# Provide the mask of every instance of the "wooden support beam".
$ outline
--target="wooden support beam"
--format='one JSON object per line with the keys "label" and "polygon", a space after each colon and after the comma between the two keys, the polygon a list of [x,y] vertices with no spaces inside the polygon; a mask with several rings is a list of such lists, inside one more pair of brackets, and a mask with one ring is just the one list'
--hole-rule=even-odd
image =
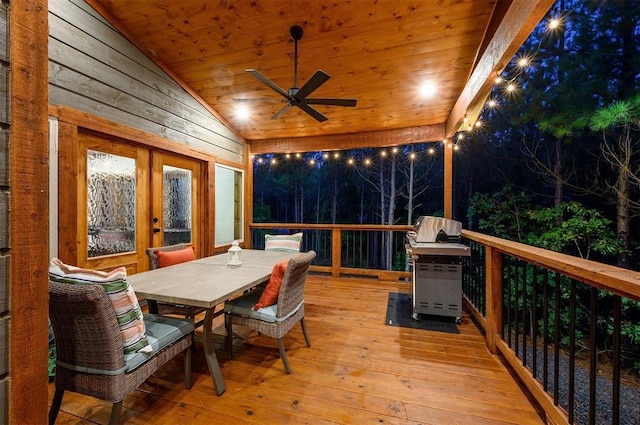
{"label": "wooden support beam", "polygon": [[47,421],[48,307],[48,229],[49,223],[48,202],[48,4],[46,0],[11,1],[8,26],[9,42],[10,90],[9,116],[10,130],[9,142],[10,238],[10,337],[9,341],[10,359],[9,424],[43,424]]}
{"label": "wooden support beam", "polygon": [[453,146],[450,139],[445,142],[444,153],[444,207],[443,205],[444,213],[444,217],[449,219],[453,218]]}
{"label": "wooden support beam", "polygon": [[502,327],[502,288],[503,284],[502,269],[502,254],[497,250],[487,245],[485,255],[486,285],[486,327],[485,327],[487,347],[492,354],[497,354],[497,350],[496,341],[500,339],[500,335]]}
{"label": "wooden support beam", "polygon": [[439,125],[426,126],[366,132],[354,134],[346,134],[322,136],[298,137],[249,141],[252,153],[257,154],[320,151],[392,146],[416,143],[441,141],[444,137],[444,125]]}
{"label": "wooden support beam", "polygon": [[[465,114],[471,122],[475,123],[493,83],[494,77],[504,69],[517,51],[554,3],[554,0],[513,0],[502,21],[496,30],[479,60],[466,85],[447,119],[445,133],[448,138],[459,130],[464,118]],[[494,19],[500,19],[499,13]]]}
{"label": "wooden support beam", "polygon": [[340,277],[341,271],[341,230],[338,228],[333,228],[332,231],[332,258],[331,267],[332,277],[336,278]]}

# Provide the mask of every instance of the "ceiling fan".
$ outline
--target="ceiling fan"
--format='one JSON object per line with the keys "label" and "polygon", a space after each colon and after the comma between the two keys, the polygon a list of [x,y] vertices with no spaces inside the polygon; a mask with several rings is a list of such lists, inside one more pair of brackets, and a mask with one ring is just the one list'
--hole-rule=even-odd
{"label": "ceiling fan", "polygon": [[[277,119],[294,106],[299,108],[320,122],[326,121],[328,118],[310,105],[324,105],[356,107],[357,99],[317,98],[308,98],[309,95],[328,80],[331,79],[329,75],[321,70],[317,70],[313,76],[299,89],[297,82],[298,42],[303,37],[303,29],[299,26],[295,25],[290,28],[290,33],[295,43],[294,58],[294,80],[293,87],[286,91],[280,87],[256,69],[247,69],[246,72],[285,98],[281,101],[287,103],[284,107],[274,114],[270,119]],[[232,99],[237,102],[260,101],[264,99]]]}

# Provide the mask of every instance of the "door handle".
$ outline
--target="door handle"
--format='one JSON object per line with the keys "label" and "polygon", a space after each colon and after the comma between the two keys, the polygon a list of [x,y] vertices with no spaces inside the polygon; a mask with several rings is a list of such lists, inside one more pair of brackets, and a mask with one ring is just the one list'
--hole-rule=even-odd
{"label": "door handle", "polygon": [[157,228],[155,227],[151,230],[153,230],[153,233],[158,233],[162,230],[159,228]]}

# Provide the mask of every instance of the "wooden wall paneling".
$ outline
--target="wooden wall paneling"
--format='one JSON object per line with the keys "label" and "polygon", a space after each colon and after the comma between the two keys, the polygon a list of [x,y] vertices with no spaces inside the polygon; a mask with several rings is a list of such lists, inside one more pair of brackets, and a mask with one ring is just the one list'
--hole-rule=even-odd
{"label": "wooden wall paneling", "polygon": [[51,103],[67,105],[193,146],[237,162],[242,160],[243,141],[225,126],[148,58],[138,50],[93,10],[77,2],[66,0],[51,0],[50,5],[51,11],[50,62],[51,84],[50,93]]}
{"label": "wooden wall paneling", "polygon": [[0,379],[0,424],[8,424],[8,395],[9,391],[8,390],[9,382],[7,378],[3,379]]}
{"label": "wooden wall paneling", "polygon": [[[6,191],[1,191],[0,194],[0,248],[8,248],[11,246],[10,239],[10,231],[9,227],[10,221],[10,193]],[[16,219],[20,219],[17,216]]]}
{"label": "wooden wall paneling", "polygon": [[1,318],[0,321],[0,376],[4,376],[9,372],[8,367],[8,359],[9,341],[8,334],[9,322],[9,318]]}
{"label": "wooden wall paneling", "polygon": [[8,41],[7,32],[7,11],[8,5],[5,3],[0,3],[0,61],[8,61],[8,50],[7,39]]}
{"label": "wooden wall paneling", "polygon": [[[9,68],[3,64],[0,64],[0,93],[9,93],[8,87],[9,85]],[[9,105],[5,102],[0,102],[0,122],[7,123],[8,121],[8,109]]]}
{"label": "wooden wall paneling", "polygon": [[[83,93],[82,85],[90,84],[93,80],[104,84],[105,92],[96,93],[103,101],[112,103],[122,101],[118,96],[110,96],[110,92],[117,92],[120,96],[133,97],[139,102],[146,103],[148,108],[153,106],[156,110],[131,112],[136,114],[154,112],[157,116],[152,116],[156,121],[165,120],[177,130],[185,132],[191,128],[196,129],[212,140],[212,134],[225,141],[237,151],[242,148],[240,141],[233,139],[233,135],[225,128],[220,129],[220,125],[215,119],[185,102],[186,93],[178,86],[172,85],[160,76],[128,58],[124,57],[121,64],[108,64],[113,58],[123,56],[101,43],[97,46],[90,45],[85,47],[91,51],[91,56],[78,49],[83,43],[73,42],[84,34],[64,20],[55,19],[51,24],[57,28],[56,38],[51,37],[49,47],[51,75],[50,83],[78,92]],[[90,98],[91,93],[85,95]],[[175,124],[169,120],[176,120]]]}
{"label": "wooden wall paneling", "polygon": [[5,255],[0,257],[0,316],[4,313],[9,311],[9,288],[8,284],[9,280],[9,256]]}
{"label": "wooden wall paneling", "polygon": [[48,323],[48,293],[47,289],[49,216],[48,187],[49,180],[48,159],[48,100],[47,69],[48,9],[47,0],[11,1],[8,30],[10,36],[9,51],[10,69],[10,125],[9,154],[10,208],[12,212],[10,224],[10,282],[9,361],[8,424],[46,424],[47,411]]}
{"label": "wooden wall paneling", "polygon": [[[168,115],[165,110],[152,104],[131,93],[138,92],[145,92],[136,81],[131,81],[131,85],[126,89],[120,90],[100,81],[88,78],[84,74],[55,63],[50,63],[50,73],[56,77],[50,82],[56,91],[52,93],[51,101],[60,104],[80,105],[85,111],[107,118],[113,118],[127,125],[184,143],[210,153],[227,151],[230,158],[241,156],[242,145],[221,136],[203,126],[195,125],[190,121],[178,116]],[[129,80],[123,75],[117,78],[122,81]],[[101,68],[99,64],[89,66],[89,68]],[[105,66],[105,73],[110,69]]]}
{"label": "wooden wall paneling", "polygon": [[61,105],[70,104],[79,109],[95,117],[106,119],[123,127],[127,127],[138,130],[157,137],[172,141],[183,146],[187,149],[197,150],[201,154],[205,152],[212,156],[214,155],[226,158],[235,162],[241,161],[241,155],[231,152],[223,148],[218,147],[214,152],[210,149],[206,151],[200,147],[196,146],[192,144],[172,137],[177,135],[175,132],[161,125],[153,125],[159,129],[164,129],[163,134],[158,134],[152,131],[141,129],[139,119],[115,107],[110,106],[98,103],[81,95],[62,90],[55,86],[50,86],[49,91],[51,101]]}
{"label": "wooden wall paneling", "polygon": [[8,186],[9,184],[8,175],[9,171],[8,154],[9,145],[8,143],[9,135],[8,131],[0,128],[0,186]]}

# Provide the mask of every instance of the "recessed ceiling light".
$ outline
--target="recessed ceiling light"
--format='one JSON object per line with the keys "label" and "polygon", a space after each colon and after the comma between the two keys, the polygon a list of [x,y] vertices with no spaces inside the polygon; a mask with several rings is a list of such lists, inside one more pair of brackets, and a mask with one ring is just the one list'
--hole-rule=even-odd
{"label": "recessed ceiling light", "polygon": [[434,95],[437,91],[437,87],[433,83],[429,82],[424,82],[420,87],[420,95],[423,97],[430,97]]}
{"label": "recessed ceiling light", "polygon": [[247,107],[243,105],[242,105],[235,107],[235,115],[237,119],[242,120],[247,120],[249,117],[249,111]]}

